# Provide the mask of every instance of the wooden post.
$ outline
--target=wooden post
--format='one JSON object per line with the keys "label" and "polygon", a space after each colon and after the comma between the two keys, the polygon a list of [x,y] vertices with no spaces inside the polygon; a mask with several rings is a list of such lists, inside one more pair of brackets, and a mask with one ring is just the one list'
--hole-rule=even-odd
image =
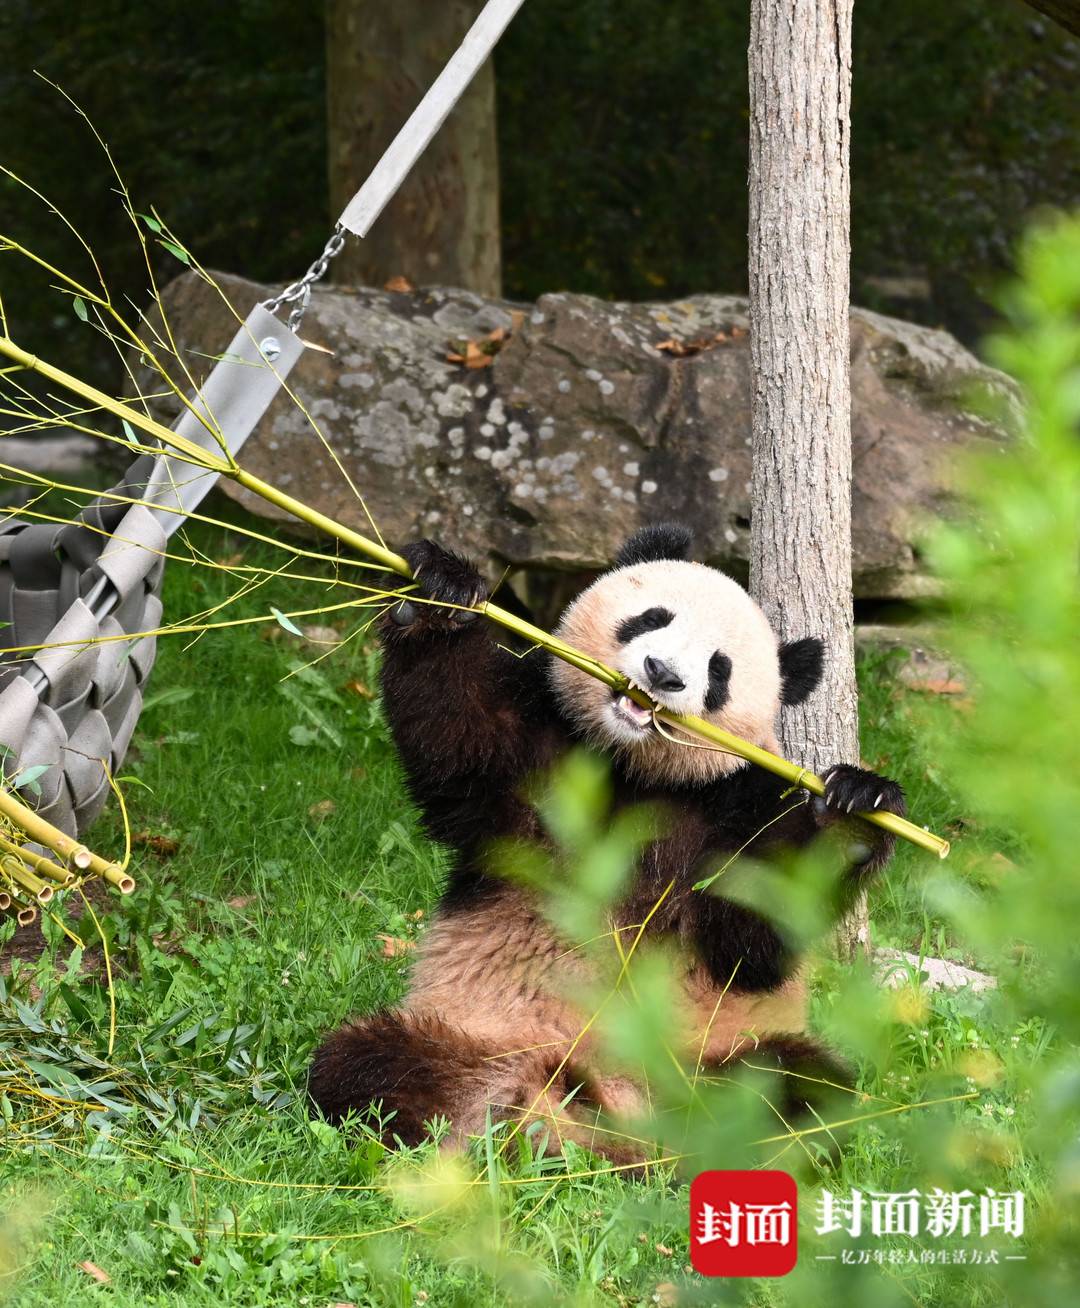
{"label": "wooden post", "polygon": [[[750,589],[784,639],[816,634],[825,638],[827,659],[822,686],[805,704],[782,712],[781,736],[786,756],[819,772],[836,762],[859,762],[858,721],[854,667],[851,568],[851,461],[849,347],[849,151],[852,0],[752,0],[750,49],[749,274],[751,327],[753,472]],[[845,958],[869,947],[866,905],[863,901],[839,929],[838,948]]]}

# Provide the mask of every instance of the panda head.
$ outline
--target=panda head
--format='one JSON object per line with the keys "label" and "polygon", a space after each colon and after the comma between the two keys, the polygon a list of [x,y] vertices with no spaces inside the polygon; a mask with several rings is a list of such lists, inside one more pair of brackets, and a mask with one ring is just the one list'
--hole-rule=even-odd
{"label": "panda head", "polygon": [[[555,633],[563,640],[621,672],[659,704],[674,711],[699,716],[761,747],[776,751],[776,721],[781,705],[801,703],[821,680],[823,645],[815,637],[781,644],[759,607],[739,584],[714,568],[687,560],[691,534],[675,524],[642,528],[623,545],[611,570],[603,574],[564,611]],[[554,691],[568,719],[591,743],[618,754],[634,775],[653,784],[700,784],[743,766],[741,757],[675,743],[658,733],[648,712],[580,670],[556,659],[550,669]]]}

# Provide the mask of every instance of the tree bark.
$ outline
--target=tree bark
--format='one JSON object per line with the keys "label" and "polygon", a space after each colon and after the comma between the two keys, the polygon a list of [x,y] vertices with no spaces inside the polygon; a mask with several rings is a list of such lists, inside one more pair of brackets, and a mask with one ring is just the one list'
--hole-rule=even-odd
{"label": "tree bark", "polygon": [[[751,406],[753,453],[750,587],[783,640],[818,634],[826,643],[826,663],[822,685],[804,704],[782,710],[781,741],[789,758],[818,772],[837,762],[859,762],[858,721],[854,665],[851,566],[851,460],[849,348],[849,130],[852,0],[752,0],[749,58],[750,108],[750,167],[749,277],[753,382]],[[865,900],[838,930],[838,951],[848,959],[869,943]]]}
{"label": "tree bark", "polygon": [[1080,35],[1080,0],[1026,0],[1030,7],[1049,17],[1061,26],[1075,35]]}
{"label": "tree bark", "polygon": [[[457,285],[492,297],[501,294],[501,272],[494,71],[489,58],[367,237],[350,240],[331,268],[337,282],[381,286],[391,277],[404,276],[416,285]],[[329,196],[334,216],[341,212],[459,44],[481,7],[480,0],[392,0],[329,0],[326,9]]]}

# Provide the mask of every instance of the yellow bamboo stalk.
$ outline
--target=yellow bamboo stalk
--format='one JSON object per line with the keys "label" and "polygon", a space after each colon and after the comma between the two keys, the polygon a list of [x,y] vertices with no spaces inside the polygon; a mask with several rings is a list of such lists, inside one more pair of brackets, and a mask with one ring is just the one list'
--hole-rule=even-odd
{"label": "yellow bamboo stalk", "polygon": [[94,857],[100,863],[100,867],[91,869],[96,871],[122,894],[126,895],[131,893],[135,890],[136,884],[134,878],[118,864]]}
{"label": "yellow bamboo stalk", "polygon": [[75,874],[69,869],[65,869],[43,855],[39,855],[1,835],[0,836],[0,849],[19,858],[30,866],[39,876],[64,885],[71,883],[76,879]]}
{"label": "yellow bamboo stalk", "polygon": [[74,870],[85,871],[90,868],[93,858],[89,850],[73,838],[60,831],[35,811],[23,804],[9,791],[0,786],[0,812],[17,827],[25,831],[34,842],[51,849],[57,854]]}
{"label": "yellow bamboo stalk", "polygon": [[26,832],[32,841],[53,850],[73,869],[82,872],[90,871],[106,879],[124,894],[131,893],[135,887],[134,879],[120,866],[95,854],[71,837],[60,831],[35,811],[22,803],[9,791],[0,787],[0,813],[16,826]]}
{"label": "yellow bamboo stalk", "polygon": [[0,912],[7,916],[15,918],[17,925],[21,927],[32,924],[37,919],[37,910],[34,906],[14,900],[5,892],[1,892],[0,897]]}
{"label": "yellow bamboo stalk", "polygon": [[0,867],[14,886],[20,888],[33,896],[39,904],[45,905],[53,898],[54,892],[53,887],[40,879],[17,856],[6,854],[0,856]]}
{"label": "yellow bamboo stalk", "polygon": [[[0,337],[0,353],[80,396],[84,400],[128,422],[167,446],[179,451],[226,476],[278,508],[337,539],[403,577],[412,577],[408,563],[400,556],[304,504],[236,465],[211,455],[138,410],[19,348],[9,337]],[[769,771],[792,784],[819,796],[824,794],[824,782],[816,775],[695,716],[675,714],[656,705],[638,688],[631,686],[628,678],[489,601],[478,610],[493,621],[635,700],[640,705],[655,710],[658,718]],[[866,811],[857,816],[944,859],[949,854],[950,842],[924,828],[888,812]]]}

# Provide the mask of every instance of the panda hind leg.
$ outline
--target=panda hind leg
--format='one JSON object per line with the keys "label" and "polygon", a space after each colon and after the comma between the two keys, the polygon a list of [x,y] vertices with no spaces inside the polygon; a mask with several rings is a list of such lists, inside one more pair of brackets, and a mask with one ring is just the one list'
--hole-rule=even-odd
{"label": "panda hind leg", "polygon": [[328,1120],[338,1125],[349,1113],[367,1114],[374,1105],[381,1105],[384,1142],[392,1146],[395,1137],[408,1146],[417,1145],[430,1135],[427,1123],[438,1116],[448,1118],[457,1128],[476,1118],[478,1106],[486,1102],[491,1076],[486,1050],[475,1040],[437,1017],[390,1010],[346,1023],[326,1037],[315,1053],[309,1073],[308,1093],[314,1107]]}
{"label": "panda hind leg", "polygon": [[615,1165],[632,1170],[653,1153],[646,1143],[623,1136],[608,1112],[630,1107],[620,1087],[608,1084],[600,1095],[587,1072],[567,1066],[557,1050],[539,1049],[500,1052],[435,1015],[388,1011],[346,1023],[328,1036],[314,1054],[307,1089],[314,1108],[336,1125],[352,1113],[363,1115],[379,1105],[383,1143],[416,1146],[430,1136],[429,1124],[436,1116],[448,1119],[452,1128],[446,1144],[457,1148],[485,1130],[489,1112],[493,1122],[510,1121],[523,1131],[538,1123],[547,1139],[547,1153],[560,1153],[565,1140],[572,1140]]}

